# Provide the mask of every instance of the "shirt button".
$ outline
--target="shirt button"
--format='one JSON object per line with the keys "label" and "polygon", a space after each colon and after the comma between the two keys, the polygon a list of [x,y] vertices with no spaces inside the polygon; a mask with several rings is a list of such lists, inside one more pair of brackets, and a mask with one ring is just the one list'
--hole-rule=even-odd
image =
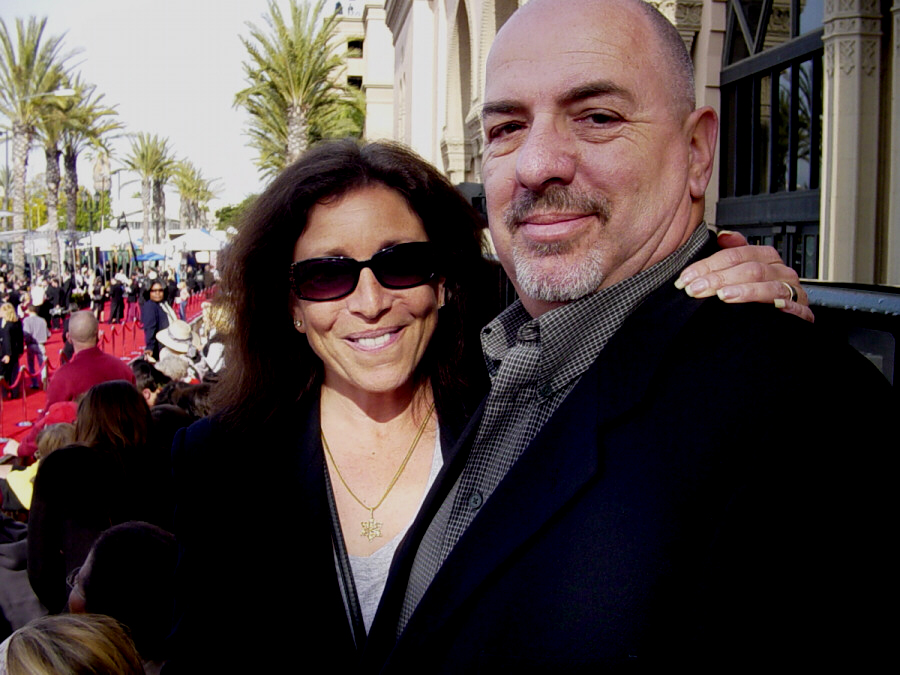
{"label": "shirt button", "polygon": [[553,393],[553,389],[551,385],[546,384],[539,387],[539,393],[541,397],[545,398],[549,398]]}
{"label": "shirt button", "polygon": [[483,502],[483,498],[480,492],[473,492],[470,496],[468,502],[469,507],[471,510],[475,510],[479,509]]}

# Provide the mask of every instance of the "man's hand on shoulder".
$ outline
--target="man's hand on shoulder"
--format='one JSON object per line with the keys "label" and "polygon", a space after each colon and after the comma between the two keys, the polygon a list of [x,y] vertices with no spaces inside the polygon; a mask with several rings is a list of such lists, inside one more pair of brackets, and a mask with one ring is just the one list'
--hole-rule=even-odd
{"label": "man's hand on shoulder", "polygon": [[[796,272],[784,264],[776,250],[768,246],[749,246],[744,236],[736,232],[722,231],[718,233],[718,242],[722,250],[685,268],[676,282],[676,287],[683,289],[692,297],[703,298],[716,295],[723,301],[729,303],[744,303],[749,302],[772,303],[786,313],[793,314],[810,322],[814,322],[814,314],[810,308],[807,295],[800,283]],[[796,297],[792,300],[791,287]]]}

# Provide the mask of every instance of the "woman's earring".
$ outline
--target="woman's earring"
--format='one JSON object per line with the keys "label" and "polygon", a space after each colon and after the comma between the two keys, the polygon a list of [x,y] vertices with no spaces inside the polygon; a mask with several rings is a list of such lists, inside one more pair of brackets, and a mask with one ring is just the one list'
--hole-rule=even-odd
{"label": "woman's earring", "polygon": [[301,329],[303,325],[303,321],[299,319],[295,319],[294,322],[295,327],[299,329],[300,327]]}

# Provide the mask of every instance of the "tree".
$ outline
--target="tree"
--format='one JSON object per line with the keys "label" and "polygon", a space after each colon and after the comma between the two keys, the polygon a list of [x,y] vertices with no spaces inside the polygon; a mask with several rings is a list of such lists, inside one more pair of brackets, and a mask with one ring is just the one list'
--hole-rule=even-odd
{"label": "tree", "polygon": [[0,190],[2,190],[2,203],[0,203],[0,209],[6,210],[10,209],[11,192],[10,188],[12,183],[12,172],[10,166],[5,166],[0,169]]}
{"label": "tree", "polygon": [[167,228],[165,193],[164,188],[172,176],[174,168],[174,158],[167,158],[167,161],[158,167],[152,178],[152,206],[151,211],[154,230],[154,243],[160,243],[165,235]]}
{"label": "tree", "polygon": [[70,101],[67,100],[65,104],[54,110],[47,111],[38,122],[36,127],[44,147],[46,170],[45,174],[47,194],[46,202],[48,218],[48,223],[53,224],[54,231],[50,239],[51,268],[58,272],[62,270],[61,264],[62,255],[60,250],[58,232],[59,228],[58,219],[59,194],[61,181],[60,166],[60,158],[62,153],[60,146],[65,117],[65,109]]}
{"label": "tree", "polygon": [[317,141],[332,138],[344,138],[349,136],[360,137],[365,125],[365,113],[366,107],[365,96],[361,90],[349,87],[340,105],[318,108],[311,119],[310,130],[310,141]]}
{"label": "tree", "polygon": [[182,160],[176,164],[172,182],[179,193],[181,203],[179,217],[183,228],[200,228],[203,223],[203,215],[208,209],[207,204],[215,195],[212,185],[214,181],[203,176],[201,171],[188,160]]}
{"label": "tree", "polygon": [[[124,161],[126,166],[137,173],[141,180],[141,197],[143,213],[142,229],[144,246],[150,243],[151,202],[153,189],[153,181],[159,176],[164,176],[170,174],[173,162],[171,150],[168,144],[168,139],[140,132],[131,141],[131,151]],[[157,209],[153,213],[155,227],[158,222]]]}
{"label": "tree", "polygon": [[[23,19],[16,19],[15,36],[11,35],[5,22],[0,18],[0,110],[9,120],[12,127],[13,149],[13,187],[12,192],[13,230],[23,231],[25,226],[25,191],[28,151],[35,132],[35,127],[48,105],[52,105],[54,96],[48,95],[60,88],[65,74],[65,63],[72,53],[62,53],[62,36],[53,36],[43,39],[47,20],[30,17],[26,23]],[[24,276],[24,236],[15,240],[13,246],[13,265],[16,276]]]}
{"label": "tree", "polygon": [[328,121],[353,119],[354,115],[342,111],[359,107],[358,101],[336,82],[337,73],[343,66],[343,59],[335,53],[332,43],[336,33],[336,16],[323,16],[325,0],[318,0],[314,5],[289,0],[289,23],[284,17],[274,0],[268,0],[267,32],[248,22],[250,38],[241,38],[250,59],[243,64],[248,87],[236,94],[235,105],[244,107],[250,114],[249,133],[251,146],[259,151],[257,163],[263,173],[273,175],[300,157],[310,142],[318,138],[361,133],[362,125],[354,126],[341,125],[338,133]]}
{"label": "tree", "polygon": [[26,195],[24,206],[25,225],[26,229],[32,229],[46,222],[48,214],[47,203],[46,182],[43,174],[39,174],[27,181],[26,188]]}
{"label": "tree", "polygon": [[[110,117],[116,114],[114,109],[105,107],[102,102],[103,96],[96,93],[96,87],[82,81],[80,75],[62,81],[73,93],[45,106],[36,128],[44,147],[44,156],[47,167],[47,202],[48,222],[56,224],[59,205],[59,190],[62,182],[68,197],[78,192],[77,159],[84,146],[102,147],[106,134],[122,126]],[[64,246],[61,252],[58,229],[53,234],[50,249],[52,263],[58,271],[62,269]],[[71,239],[75,230],[75,209],[72,198],[66,200],[66,215],[65,222]],[[60,176],[59,159],[65,155],[65,180]]]}
{"label": "tree", "polygon": [[240,223],[242,216],[252,204],[258,196],[254,194],[247,197],[240,203],[236,205],[228,205],[218,209],[215,213],[217,221],[216,228],[222,230],[226,230],[230,227],[237,227]]}
{"label": "tree", "polygon": [[91,147],[107,151],[108,134],[122,127],[121,123],[113,118],[117,114],[114,107],[107,107],[103,101],[103,94],[97,94],[95,86],[81,81],[80,77],[76,77],[69,83],[75,92],[73,97],[74,103],[66,116],[62,134],[63,158],[64,173],[63,186],[67,199],[66,220],[69,240],[74,240],[76,231],[78,182],[77,175],[77,158],[84,149]]}

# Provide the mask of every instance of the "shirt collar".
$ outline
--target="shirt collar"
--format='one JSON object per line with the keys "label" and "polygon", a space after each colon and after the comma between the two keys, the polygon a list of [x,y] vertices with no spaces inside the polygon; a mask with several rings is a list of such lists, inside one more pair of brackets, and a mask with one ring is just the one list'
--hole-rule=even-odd
{"label": "shirt collar", "polygon": [[537,340],[541,349],[540,383],[549,383],[554,390],[563,386],[573,378],[583,373],[624,321],[650,293],[683,268],[699,252],[710,236],[705,223],[701,223],[683,245],[661,261],[631,277],[610,287],[602,289],[534,318],[525,309],[518,299],[484,328],[481,335],[483,351],[489,373],[493,378],[508,352],[520,339]]}

